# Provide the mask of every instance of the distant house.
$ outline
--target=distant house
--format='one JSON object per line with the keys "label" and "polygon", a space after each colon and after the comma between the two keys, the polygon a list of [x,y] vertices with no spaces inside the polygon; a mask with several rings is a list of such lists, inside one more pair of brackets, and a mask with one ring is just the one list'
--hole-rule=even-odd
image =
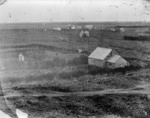
{"label": "distant house", "polygon": [[0,60],[0,70],[4,70],[5,69],[4,65]]}
{"label": "distant house", "polygon": [[19,55],[19,60],[20,62],[24,62],[25,58],[23,54],[21,52]]}
{"label": "distant house", "polygon": [[85,25],[84,28],[89,30],[94,29],[93,25]]}
{"label": "distant house", "polygon": [[53,30],[57,31],[61,31],[61,28],[59,27],[54,27]]}
{"label": "distant house", "polygon": [[92,66],[95,66],[103,68],[114,68],[123,67],[128,65],[127,61],[124,59],[119,55],[118,54],[117,52],[109,48],[97,47],[88,57],[88,64]]}
{"label": "distant house", "polygon": [[76,28],[76,26],[74,25],[67,25],[67,29],[71,30],[75,30]]}
{"label": "distant house", "polygon": [[84,51],[82,49],[78,49],[78,52],[81,53]]}
{"label": "distant house", "polygon": [[76,29],[80,30],[81,28],[82,30],[82,26],[76,26]]}
{"label": "distant house", "polygon": [[72,25],[67,25],[67,29],[71,29]]}
{"label": "distant house", "polygon": [[71,28],[73,30],[77,29],[76,28],[76,26],[72,25]]}
{"label": "distant house", "polygon": [[125,30],[124,28],[120,28],[120,32],[122,33],[126,31]]}
{"label": "distant house", "polygon": [[115,28],[110,28],[110,31],[115,32],[116,31]]}
{"label": "distant house", "polygon": [[82,30],[79,35],[81,37],[79,38],[85,37],[89,37],[90,36],[89,31],[84,31]]}
{"label": "distant house", "polygon": [[138,33],[146,33],[150,31],[149,28],[136,28],[135,32],[136,31]]}

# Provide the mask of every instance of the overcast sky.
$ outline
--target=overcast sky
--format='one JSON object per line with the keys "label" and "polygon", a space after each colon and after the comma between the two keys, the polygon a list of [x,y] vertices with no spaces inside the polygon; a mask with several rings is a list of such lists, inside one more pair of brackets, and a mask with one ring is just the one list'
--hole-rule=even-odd
{"label": "overcast sky", "polygon": [[149,0],[82,0],[82,3],[81,0],[7,0],[4,4],[0,6],[0,23],[22,22],[63,22],[67,21],[76,22],[82,21],[80,22],[91,21],[121,21],[150,21],[150,5]]}

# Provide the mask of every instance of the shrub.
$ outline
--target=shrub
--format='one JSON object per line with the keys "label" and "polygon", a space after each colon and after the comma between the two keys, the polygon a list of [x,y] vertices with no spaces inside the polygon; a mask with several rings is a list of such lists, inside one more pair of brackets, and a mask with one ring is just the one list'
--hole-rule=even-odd
{"label": "shrub", "polygon": [[67,79],[69,79],[73,77],[78,77],[84,75],[86,73],[83,71],[74,71],[72,72],[65,72],[59,73],[59,77],[63,79],[69,78]]}
{"label": "shrub", "polygon": [[56,66],[61,67],[67,65],[67,63],[65,59],[62,59],[58,57],[56,57],[51,61],[46,61],[43,67],[46,68],[47,68],[58,67]]}
{"label": "shrub", "polygon": [[87,64],[88,63],[88,59],[87,56],[83,55],[80,55],[80,56],[73,59],[69,61],[68,60],[68,65],[76,65]]}
{"label": "shrub", "polygon": [[131,66],[127,66],[123,68],[117,68],[113,69],[105,68],[101,68],[89,66],[88,69],[89,67],[89,74],[95,75],[96,74],[103,74],[107,73],[108,74],[113,73],[111,74],[120,73],[125,74],[126,72],[134,70],[138,70],[141,69],[141,66],[137,65],[129,65]]}

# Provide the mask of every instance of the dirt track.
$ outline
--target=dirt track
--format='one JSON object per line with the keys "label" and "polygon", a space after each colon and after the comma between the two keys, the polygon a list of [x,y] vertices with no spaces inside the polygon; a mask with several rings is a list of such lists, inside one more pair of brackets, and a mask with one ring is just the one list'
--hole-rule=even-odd
{"label": "dirt track", "polygon": [[21,94],[16,92],[12,93],[9,93],[5,94],[5,95],[6,98],[13,97],[29,96],[36,96],[34,97],[39,96],[45,96],[54,97],[69,96],[87,96],[102,95],[107,95],[111,94],[109,95],[116,94],[133,94],[148,95],[149,97],[150,93],[150,90],[143,90],[145,89],[141,90],[127,89],[107,89],[109,90],[94,91],[77,92],[69,92],[65,93],[61,92],[56,92],[51,94],[45,93],[32,94],[34,93],[30,94]]}
{"label": "dirt track", "polygon": [[[27,96],[45,96],[54,97],[69,96],[86,96],[84,97],[88,96],[101,95],[122,94],[135,94],[146,95],[150,96],[150,84],[140,84],[142,85],[137,85],[136,87],[128,89],[109,89],[97,91],[88,91],[72,92],[54,92],[54,91],[51,93],[22,93],[15,91],[10,92],[6,93],[4,93],[5,97],[12,97]],[[14,76],[14,72],[11,71],[10,73],[6,72],[8,73],[3,75],[8,76],[6,75],[10,76],[12,73]],[[19,75],[24,76],[26,76],[24,75],[29,74],[28,70],[27,72],[22,73]],[[39,69],[36,73],[37,74],[42,72],[41,70],[39,73]],[[31,75],[31,73],[35,75],[35,73],[30,72]],[[44,69],[43,71],[45,71]],[[18,73],[17,74],[18,76]]]}

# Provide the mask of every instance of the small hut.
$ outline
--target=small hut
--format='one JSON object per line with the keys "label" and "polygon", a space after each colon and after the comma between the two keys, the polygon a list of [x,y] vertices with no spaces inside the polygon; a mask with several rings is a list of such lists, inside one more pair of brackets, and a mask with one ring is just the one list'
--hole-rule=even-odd
{"label": "small hut", "polygon": [[59,27],[54,27],[53,30],[57,31],[61,31],[62,29]]}
{"label": "small hut", "polygon": [[110,28],[110,31],[115,32],[116,31],[115,28]]}
{"label": "small hut", "polygon": [[107,58],[111,56],[112,55],[111,52],[112,54],[112,49],[100,47],[97,47],[88,57],[88,61],[89,65],[94,66],[100,67],[103,68],[106,66],[106,62]]}
{"label": "small hut", "polygon": [[90,36],[89,31],[83,31],[83,29],[80,33],[80,38],[87,37],[89,37]]}
{"label": "small hut", "polygon": [[106,63],[107,63],[107,68],[119,68],[124,67],[130,64],[123,58],[119,55],[114,55],[108,59]]}
{"label": "small hut", "polygon": [[19,60],[20,62],[24,62],[25,58],[23,54],[21,52],[19,55]]}
{"label": "small hut", "polygon": [[73,30],[77,29],[76,28],[76,26],[72,25],[71,28]]}
{"label": "small hut", "polygon": [[125,30],[124,28],[120,28],[120,32],[122,33],[126,31]]}
{"label": "small hut", "polygon": [[93,25],[85,25],[84,28],[90,30],[94,29]]}
{"label": "small hut", "polygon": [[0,70],[4,70],[5,68],[4,69],[4,65],[0,60]]}
{"label": "small hut", "polygon": [[82,29],[82,26],[76,26],[77,31],[78,30]]}
{"label": "small hut", "polygon": [[92,66],[96,66],[102,68],[118,68],[128,66],[129,64],[124,58],[119,55],[116,51],[109,48],[97,47],[88,57],[88,64]]}

